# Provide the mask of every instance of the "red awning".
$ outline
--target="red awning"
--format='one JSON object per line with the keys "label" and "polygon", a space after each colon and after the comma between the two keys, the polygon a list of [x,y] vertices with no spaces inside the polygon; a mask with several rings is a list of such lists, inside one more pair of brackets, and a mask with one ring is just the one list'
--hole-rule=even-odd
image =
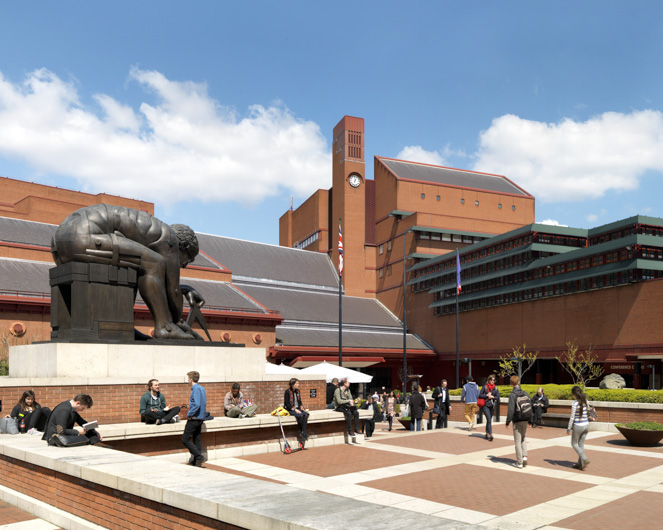
{"label": "red awning", "polygon": [[[295,358],[289,365],[296,368],[302,368],[318,364],[324,361],[328,363],[338,365],[338,355],[336,356],[300,356]],[[343,356],[343,367],[352,368],[362,368],[385,362],[384,358],[380,357],[369,357],[347,356]]]}

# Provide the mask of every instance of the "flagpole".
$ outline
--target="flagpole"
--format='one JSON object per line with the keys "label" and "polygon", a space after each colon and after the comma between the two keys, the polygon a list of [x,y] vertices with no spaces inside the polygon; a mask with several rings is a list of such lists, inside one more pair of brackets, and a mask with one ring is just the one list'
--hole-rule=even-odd
{"label": "flagpole", "polygon": [[458,246],[456,246],[457,270],[457,276],[456,299],[456,388],[460,388],[459,365],[460,361],[459,360],[459,298],[461,282],[460,281],[460,266]]}
{"label": "flagpole", "polygon": [[343,218],[339,217],[339,242],[338,246],[339,254],[339,366],[342,366],[342,283],[343,261],[343,245],[342,241],[341,222]]}

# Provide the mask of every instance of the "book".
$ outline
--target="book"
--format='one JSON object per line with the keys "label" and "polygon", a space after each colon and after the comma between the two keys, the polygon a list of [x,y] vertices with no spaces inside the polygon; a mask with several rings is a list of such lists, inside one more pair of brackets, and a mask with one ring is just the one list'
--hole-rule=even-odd
{"label": "book", "polygon": [[97,429],[98,427],[98,423],[95,419],[95,421],[89,422],[85,424],[82,426],[86,432],[92,430]]}

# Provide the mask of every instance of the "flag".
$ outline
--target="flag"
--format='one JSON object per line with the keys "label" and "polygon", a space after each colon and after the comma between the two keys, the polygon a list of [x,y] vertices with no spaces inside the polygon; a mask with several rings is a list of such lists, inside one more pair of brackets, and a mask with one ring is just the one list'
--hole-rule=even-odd
{"label": "flag", "polygon": [[461,282],[461,269],[459,255],[457,250],[457,264],[456,262],[457,268],[457,279],[456,277],[457,282],[456,291],[456,295],[460,294],[462,289]]}
{"label": "flag", "polygon": [[339,221],[339,238],[338,242],[339,262],[339,276],[341,276],[343,271],[343,240],[342,236],[341,225]]}

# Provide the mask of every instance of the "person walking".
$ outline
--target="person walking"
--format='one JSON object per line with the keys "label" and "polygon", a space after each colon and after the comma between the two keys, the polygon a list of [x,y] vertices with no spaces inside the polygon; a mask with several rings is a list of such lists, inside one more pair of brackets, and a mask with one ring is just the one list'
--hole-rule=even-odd
{"label": "person walking", "polygon": [[478,410],[477,402],[479,394],[479,389],[472,376],[468,375],[466,379],[466,384],[462,387],[461,402],[465,403],[464,415],[469,425],[469,432],[473,431],[475,420],[475,416]]}
{"label": "person walking", "polygon": [[412,391],[409,402],[410,406],[410,415],[411,419],[410,426],[410,431],[415,431],[415,422],[416,424],[416,431],[421,431],[421,423],[424,412],[427,408],[426,400],[423,394],[419,392],[420,386],[415,382],[412,387]]}
{"label": "person walking", "polygon": [[393,419],[395,415],[396,411],[396,399],[393,391],[390,391],[389,395],[386,399],[386,405],[387,417],[389,426],[388,430],[391,431],[392,429]]}
{"label": "person walking", "polygon": [[479,395],[479,401],[483,400],[483,405],[481,409],[486,419],[485,436],[486,440],[493,441],[492,428],[492,419],[495,408],[495,404],[499,398],[499,390],[495,383],[495,375],[489,375],[486,385],[484,385]]}
{"label": "person walking", "polygon": [[578,385],[572,388],[572,394],[575,399],[572,404],[571,413],[567,429],[567,435],[571,433],[571,445],[578,455],[578,462],[572,467],[582,470],[591,462],[586,457],[584,450],[584,441],[588,433],[589,429],[588,411],[589,407],[586,396]]}
{"label": "person walking", "polygon": [[447,380],[442,378],[440,386],[435,388],[432,397],[435,403],[435,408],[434,412],[438,414],[436,422],[435,429],[447,428],[448,424],[448,416],[451,411],[449,392],[447,388]]}
{"label": "person walking", "polygon": [[200,374],[196,371],[189,371],[187,375],[188,382],[191,387],[191,391],[187,419],[182,437],[182,444],[189,450],[190,454],[189,464],[200,467],[207,461],[208,457],[202,450],[202,438],[201,436],[203,421],[214,419],[206,409],[207,402],[206,397],[206,392],[203,386],[199,384]]}
{"label": "person walking", "polygon": [[527,452],[526,435],[528,423],[532,416],[531,400],[528,394],[519,387],[520,380],[518,376],[514,375],[510,379],[510,383],[513,388],[508,400],[508,411],[505,426],[508,430],[510,423],[513,423],[513,432],[517,461],[514,466],[520,469],[527,465]]}

